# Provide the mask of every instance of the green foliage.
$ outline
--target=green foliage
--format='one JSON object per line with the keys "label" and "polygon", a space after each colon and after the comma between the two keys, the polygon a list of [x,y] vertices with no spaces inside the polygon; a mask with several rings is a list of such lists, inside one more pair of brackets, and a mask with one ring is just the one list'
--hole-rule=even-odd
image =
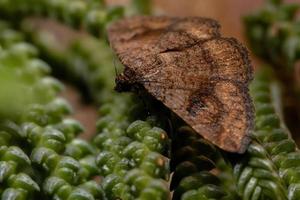
{"label": "green foliage", "polygon": [[[6,187],[1,193],[2,199],[11,199],[13,195],[15,199],[25,199],[30,198],[33,192],[40,191],[40,189],[38,185],[28,174],[24,173],[27,169],[31,167],[31,162],[27,155],[17,146],[10,146],[0,145],[0,184]],[[2,131],[1,136],[5,135],[9,135],[10,133]]]}
{"label": "green foliage", "polygon": [[97,174],[97,169],[94,156],[96,152],[95,148],[90,144],[73,138],[84,130],[79,123],[73,120],[64,119],[65,115],[71,112],[69,104],[64,100],[57,98],[57,93],[61,91],[62,86],[57,80],[45,76],[49,71],[48,66],[41,61],[35,58],[37,51],[34,47],[23,42],[21,35],[7,27],[3,27],[0,31],[0,35],[6,35],[2,32],[7,32],[16,33],[17,37],[1,37],[0,44],[4,47],[0,55],[1,67],[9,67],[9,69],[16,69],[17,79],[32,83],[23,87],[39,98],[27,105],[23,105],[24,109],[18,113],[19,117],[13,123],[13,119],[4,121],[1,126],[0,135],[2,139],[0,149],[0,171],[1,176],[0,181],[2,186],[0,194],[3,200],[12,199],[28,199],[37,196],[43,195],[59,199],[103,199],[104,195],[101,187],[93,181],[89,181],[91,177]]}
{"label": "green foliage", "polygon": [[[190,128],[183,126],[176,131],[172,144],[173,152],[171,159],[171,169],[173,172],[170,189],[174,191],[173,196],[173,200],[178,200],[182,199],[186,200],[201,199],[237,199],[237,195],[235,193],[236,188],[234,186],[235,183],[233,178],[230,164],[226,163],[219,151],[210,143],[202,138]],[[218,171],[218,175],[214,174],[212,170]],[[226,182],[230,182],[232,188],[230,188]]]}
{"label": "green foliage", "polygon": [[19,23],[16,19],[23,18],[27,16],[43,16],[58,20],[76,29],[84,29],[91,34],[98,37],[106,38],[106,27],[113,21],[119,19],[125,15],[147,14],[147,15],[151,14],[152,10],[151,0],[133,0],[129,6],[107,6],[104,0],[25,0],[0,0],[0,16]]}
{"label": "green foliage", "polygon": [[137,14],[146,15],[150,15],[152,12],[152,0],[132,0],[131,3],[131,4],[127,10],[126,10],[128,13],[128,15],[133,15]]}
{"label": "green foliage", "polygon": [[50,32],[38,30],[28,21],[23,24],[24,30],[30,38],[33,43],[40,49],[48,63],[53,63],[53,70],[55,74],[75,84],[82,92],[85,98],[93,101],[99,104],[107,98],[113,93],[114,81],[115,74],[114,57],[106,41],[98,40],[94,38],[85,36],[86,37],[76,37],[64,46],[61,45],[60,38],[55,38]]}
{"label": "green foliage", "polygon": [[101,117],[97,124],[99,134],[94,138],[94,143],[101,150],[96,159],[100,170],[100,174],[105,177],[103,183],[103,187],[107,195],[107,199],[114,199],[118,198],[125,199],[148,199],[152,197],[159,199],[169,199],[170,194],[167,186],[167,182],[162,179],[168,180],[169,174],[168,159],[162,155],[168,149],[168,136],[163,130],[152,125],[152,121],[135,121],[130,124],[131,118],[127,116],[133,116],[129,113],[134,111],[135,103],[131,97],[123,97],[116,94],[111,100],[103,104],[100,108]]}
{"label": "green foliage", "polygon": [[267,1],[265,7],[255,12],[255,13],[244,18],[245,28],[246,28],[245,33],[249,40],[249,43],[255,53],[275,65],[278,66],[289,69],[292,67],[296,60],[298,60],[300,55],[300,24],[296,16],[296,15],[299,10],[299,4],[287,4],[280,1]]}
{"label": "green foliage", "polygon": [[110,22],[123,16],[123,7],[119,6],[111,7],[106,7],[103,1],[90,0],[92,1],[78,0],[12,0],[0,0],[0,7],[1,15],[7,18],[13,19],[17,19],[17,16],[20,17],[36,15],[39,16],[47,16],[51,18],[56,19],[65,23],[73,27],[78,29],[83,27],[90,33],[97,36],[101,36],[105,35],[105,31],[106,27]]}
{"label": "green foliage", "polygon": [[[101,152],[98,156],[98,161],[104,161],[101,166],[112,165],[111,174],[105,176],[108,181],[113,174],[124,178],[124,184],[125,193],[129,192],[130,196],[122,198],[137,199],[147,199],[151,198],[162,199],[169,199],[170,194],[168,188],[167,181],[169,178],[169,159],[167,159],[169,148],[169,141],[168,136],[165,131],[153,125],[160,125],[155,117],[148,117],[145,122],[140,120],[134,121],[136,119],[141,119],[145,116],[144,112],[133,97],[127,96],[115,95],[100,107],[100,115],[102,116],[97,123],[98,130],[100,133],[96,136],[94,141]],[[99,158],[105,158],[107,154],[115,159],[116,165],[112,164],[108,161]],[[113,192],[113,188],[107,188],[112,190],[107,193]],[[126,188],[131,188],[127,192]]]}
{"label": "green foliage", "polygon": [[81,38],[70,43],[70,45],[64,53],[65,57],[60,57],[56,56],[56,50],[54,47],[55,37],[51,43],[38,40],[48,33],[38,32],[32,32],[27,28],[27,32],[31,35],[32,41],[40,47],[46,52],[50,61],[58,63],[57,68],[65,73],[72,82],[81,82],[92,92],[94,101],[101,103],[100,112],[100,117],[97,123],[98,133],[94,140],[94,144],[99,150],[96,160],[97,168],[94,169],[104,178],[102,185],[107,199],[113,199],[117,198],[126,199],[148,199],[154,197],[158,199],[169,199],[170,193],[168,189],[168,183],[162,179],[168,180],[169,174],[168,160],[166,157],[168,153],[169,142],[167,134],[160,128],[154,126],[154,124],[159,125],[155,117],[148,117],[145,122],[137,119],[145,119],[146,115],[143,106],[136,98],[131,95],[125,94],[116,94],[113,90],[115,70],[113,63],[113,57],[108,45],[90,38]]}
{"label": "green foliage", "polygon": [[[18,45],[14,45],[12,41],[18,42],[19,37],[5,37],[4,34],[0,34],[0,44],[4,47],[0,53],[0,65],[3,84],[5,84],[19,80],[21,84],[11,84],[12,88],[8,87],[8,85],[1,86],[8,88],[1,92],[17,89],[11,93],[7,92],[8,96],[7,103],[3,98],[7,98],[2,95],[2,106],[12,106],[2,110],[2,117],[10,116],[13,112],[13,118],[16,119],[16,116],[24,111],[23,106],[33,102],[34,101],[28,101],[27,97],[34,97],[28,92],[34,91],[38,83],[35,79],[39,77],[41,70],[38,68],[33,69],[33,65],[26,65],[31,59],[31,52],[32,47],[24,45],[23,48],[17,48]],[[1,140],[0,145],[0,183],[3,187],[0,193],[3,199],[26,199],[32,196],[33,192],[40,191],[40,189],[38,185],[27,172],[31,170],[31,161],[25,152],[20,147],[16,146],[23,136],[19,131],[19,127],[15,123],[8,121],[2,121],[0,128],[0,136]],[[22,100],[22,96],[26,99],[26,101],[18,101],[18,99],[11,103],[14,98],[21,98]],[[13,33],[14,32],[9,30],[3,23],[0,32],[3,29]],[[24,92],[25,92],[24,96],[19,94],[15,94],[14,92]],[[8,115],[4,113],[9,113],[10,109],[12,112]],[[10,58],[16,58],[12,61]],[[14,51],[14,49],[18,49],[18,51]],[[22,67],[25,63],[26,67]],[[33,72],[31,74],[27,72]]]}
{"label": "green foliage", "polygon": [[[5,24],[0,22],[0,47],[2,47],[0,51],[0,92],[6,95],[1,95],[0,100],[0,116],[17,118],[20,113],[24,111],[25,108],[31,104],[44,101],[57,92],[53,90],[59,89],[60,85],[52,78],[44,76],[50,72],[49,66],[41,60],[36,58],[37,53],[37,49],[31,45],[22,41],[23,35],[8,28]],[[53,88],[48,87],[48,91],[43,93],[39,92],[46,85],[53,85]]]}
{"label": "green foliage", "polygon": [[254,100],[256,111],[256,129],[252,136],[254,140],[248,149],[244,161],[235,167],[235,171],[238,181],[238,191],[244,199],[299,199],[299,174],[298,170],[299,164],[299,152],[296,147],[295,143],[290,137],[289,133],[284,124],[282,119],[281,112],[276,104],[281,97],[277,95],[279,89],[277,84],[272,78],[272,72],[265,70],[256,74],[255,79],[251,87],[251,92]]}
{"label": "green foliage", "polygon": [[[80,60],[81,65],[77,65],[76,70],[84,69],[88,77],[95,77],[99,82],[86,82],[90,89],[99,94],[95,98],[97,102],[103,102],[99,110],[101,116],[97,124],[99,134],[94,138],[94,144],[101,151],[96,158],[96,162],[98,166],[99,174],[105,178],[102,183],[107,199],[119,198],[124,199],[147,199],[153,197],[160,199],[168,199],[170,194],[167,187],[167,183],[161,179],[167,180],[169,175],[168,168],[168,159],[161,154],[167,154],[168,148],[168,138],[166,133],[161,129],[153,126],[154,119],[149,117],[148,121],[139,121],[132,122],[136,119],[142,119],[145,115],[139,104],[135,98],[127,94],[116,94],[112,89],[113,83],[111,77],[114,76],[114,68],[111,62],[99,61],[99,57],[105,48],[108,56],[112,57],[106,45],[96,45],[99,43],[89,43],[95,40],[83,39],[74,43],[70,49],[70,57],[61,63],[69,63],[65,69],[71,73],[78,73],[71,67],[75,60]],[[84,77],[77,74],[81,79]],[[94,72],[99,69],[99,73]]]}

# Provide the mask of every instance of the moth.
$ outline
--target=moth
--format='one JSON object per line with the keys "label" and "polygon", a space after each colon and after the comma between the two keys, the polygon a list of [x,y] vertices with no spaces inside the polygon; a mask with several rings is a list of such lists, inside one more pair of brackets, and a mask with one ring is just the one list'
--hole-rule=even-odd
{"label": "moth", "polygon": [[165,105],[181,118],[198,133],[217,146],[226,151],[244,153],[250,140],[249,135],[253,129],[254,109],[249,93],[248,86],[253,77],[253,71],[246,48],[241,45],[236,39],[222,37],[220,33],[220,25],[214,20],[206,18],[196,17],[177,18],[173,17],[157,17],[135,16],[115,22],[107,29],[110,43],[124,67],[124,71],[116,78],[117,90],[122,91],[132,90],[137,85],[142,86],[147,92]]}

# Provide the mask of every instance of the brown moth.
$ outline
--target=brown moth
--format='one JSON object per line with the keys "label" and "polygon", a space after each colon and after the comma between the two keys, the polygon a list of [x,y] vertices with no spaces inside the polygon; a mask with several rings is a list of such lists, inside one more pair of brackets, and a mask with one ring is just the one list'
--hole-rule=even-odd
{"label": "brown moth", "polygon": [[247,50],[235,39],[222,37],[219,31],[220,27],[218,23],[211,19],[196,17],[179,18],[163,17],[152,17],[138,16],[117,21],[110,26],[108,31],[110,43],[125,68],[123,73],[118,76],[116,80],[118,90],[123,91],[132,89],[135,85],[141,85],[147,92],[165,105],[180,117],[198,133],[211,142],[226,151],[244,153],[250,140],[248,135],[253,129],[253,106],[249,94],[248,87],[253,75],[253,70],[249,60]]}

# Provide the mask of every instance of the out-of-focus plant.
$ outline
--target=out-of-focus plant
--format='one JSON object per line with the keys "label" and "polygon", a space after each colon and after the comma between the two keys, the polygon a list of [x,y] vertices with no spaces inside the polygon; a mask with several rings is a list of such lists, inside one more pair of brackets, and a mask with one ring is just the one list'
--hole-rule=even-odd
{"label": "out-of-focus plant", "polygon": [[[6,117],[1,118],[0,133],[1,140],[0,145],[0,195],[2,200],[19,199],[51,198],[62,199],[102,199],[104,196],[102,189],[97,183],[90,179],[98,173],[94,155],[96,151],[92,145],[88,143],[73,138],[83,130],[81,126],[76,120],[64,119],[65,115],[70,112],[70,107],[67,102],[57,97],[57,93],[61,91],[62,86],[56,79],[45,76],[51,71],[46,63],[36,58],[38,52],[36,48],[24,42],[22,34],[13,30],[9,27],[3,26],[0,30],[0,43],[3,47],[0,56],[1,70],[7,67],[11,72],[5,70],[3,74],[6,78],[12,75],[18,79],[7,79],[15,81],[15,84],[20,84],[24,82],[21,86],[26,89],[18,92],[24,92],[28,90],[37,99],[33,102],[29,102],[23,105],[22,110],[18,110],[19,117],[10,119]],[[4,33],[16,33],[6,38]],[[0,93],[3,96],[7,93]]]}
{"label": "out-of-focus plant", "polygon": [[44,97],[36,95],[35,91],[37,90],[36,83],[39,78],[50,70],[49,66],[44,61],[35,58],[38,50],[31,45],[23,42],[23,35],[13,30],[9,29],[7,24],[0,21],[0,89],[1,94],[6,94],[0,96],[0,115],[2,118],[11,117],[17,118],[24,110],[28,105],[40,101]]}
{"label": "out-of-focus plant", "polygon": [[295,3],[293,4],[287,4],[282,1],[274,0],[268,0],[265,6],[259,10],[250,15],[246,16],[244,19],[246,31],[245,32],[249,40],[249,43],[255,53],[263,58],[277,67],[284,68],[284,70],[291,71],[295,63],[300,57],[300,23],[297,17],[297,12],[299,11],[300,5]]}
{"label": "out-of-focus plant", "polygon": [[300,129],[298,121],[300,120],[300,109],[299,105],[300,95],[299,61],[300,55],[300,22],[298,16],[300,5],[299,3],[286,3],[280,0],[266,0],[266,5],[252,14],[247,16],[244,18],[245,32],[254,53],[271,65],[274,70],[276,78],[281,81],[284,88],[283,107],[287,125],[291,129],[292,133],[300,131]]}
{"label": "out-of-focus plant", "polygon": [[51,18],[56,19],[65,23],[75,28],[79,29],[83,28],[92,34],[98,36],[103,36],[105,32],[106,25],[111,21],[123,16],[123,7],[119,6],[111,7],[107,7],[103,1],[98,1],[94,0],[90,1],[80,0],[28,0],[24,1],[20,0],[1,0],[0,5],[1,15],[6,18],[13,20],[19,17],[32,16],[47,16]]}
{"label": "out-of-focus plant", "polygon": [[300,189],[299,168],[300,154],[289,132],[284,124],[281,105],[281,96],[279,84],[274,77],[272,70],[265,67],[257,73],[251,87],[251,92],[255,105],[256,111],[255,130],[253,134],[253,142],[249,147],[244,158],[243,162],[235,166],[235,174],[237,178],[237,185],[238,193],[245,199],[284,199],[295,200],[300,198],[299,193]]}
{"label": "out-of-focus plant", "polygon": [[18,23],[17,19],[28,16],[43,16],[58,20],[76,29],[83,29],[95,36],[102,37],[106,35],[106,28],[109,23],[124,16],[125,14],[129,15],[142,14],[150,14],[152,9],[151,4],[151,0],[132,0],[132,3],[128,7],[120,6],[109,6],[105,4],[105,1],[89,0],[90,1],[82,0],[25,0],[27,1],[19,0],[0,0],[0,16],[7,18]]}
{"label": "out-of-focus plant", "polygon": [[0,65],[0,93],[3,94],[7,94],[5,95],[1,95],[0,98],[0,114],[1,118],[5,118],[14,117],[25,110],[23,109],[34,101],[34,98],[30,91],[30,85],[26,85],[26,82],[20,81],[18,75],[17,75],[15,70],[12,70],[8,68],[2,68]]}
{"label": "out-of-focus plant", "polygon": [[137,14],[150,15],[152,12],[153,14],[152,0],[132,0],[131,3],[126,10],[125,9],[127,15],[133,15]]}
{"label": "out-of-focus plant", "polygon": [[[100,110],[100,117],[97,124],[98,132],[94,140],[94,144],[100,151],[96,158],[96,162],[98,166],[99,174],[104,178],[102,184],[107,199],[148,199],[152,197],[159,199],[170,199],[167,181],[169,177],[169,161],[168,157],[169,141],[167,133],[162,129],[154,126],[161,126],[158,122],[164,120],[155,120],[155,117],[148,117],[142,104],[137,97],[127,94],[119,94],[113,91],[115,70],[112,53],[107,44],[88,37],[81,38],[73,40],[63,53],[64,57],[57,56],[57,47],[59,38],[54,38],[50,35],[44,32],[34,31],[28,29],[29,25],[26,29],[27,33],[31,36],[32,41],[40,47],[43,52],[47,52],[47,58],[52,62],[56,62],[58,70],[66,72],[65,75],[73,82],[81,82],[91,92],[93,100],[101,105]],[[49,42],[39,39],[46,37],[54,42]],[[56,41],[57,45],[53,45]]]}

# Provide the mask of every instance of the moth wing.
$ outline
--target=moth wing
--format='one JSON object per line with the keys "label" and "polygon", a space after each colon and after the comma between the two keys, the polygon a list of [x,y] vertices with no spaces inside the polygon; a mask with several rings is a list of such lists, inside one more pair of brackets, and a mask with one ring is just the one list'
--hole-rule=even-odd
{"label": "moth wing", "polygon": [[234,38],[223,38],[219,37],[221,38],[217,38],[210,40],[206,41],[202,44],[202,48],[206,51],[210,58],[213,64],[216,69],[214,76],[216,75],[223,79],[228,79],[240,82],[244,84],[248,84],[253,78],[253,69],[250,62],[248,52],[246,48]]}
{"label": "moth wing", "polygon": [[219,36],[219,26],[217,22],[210,19],[197,17],[185,18],[157,17],[153,17],[137,16],[118,21],[111,25],[108,30],[109,40],[112,47],[115,51],[121,62],[124,66],[130,68],[130,70],[135,72],[138,76],[142,76],[144,74],[150,73],[149,70],[160,67],[157,58],[157,54],[169,50],[177,48],[181,49],[194,44],[201,40],[205,40]]}
{"label": "moth wing", "polygon": [[248,87],[250,81],[253,75],[253,69],[250,62],[247,49],[240,44],[237,40],[230,38],[214,37],[210,39],[201,41],[189,46],[184,46],[179,49],[166,50],[156,54],[152,66],[151,70],[147,70],[146,74],[140,74],[142,80],[149,82],[155,82],[164,83],[168,87],[184,87],[192,89],[197,89],[205,80],[229,80],[240,84],[246,87]]}
{"label": "moth wing", "polygon": [[110,44],[115,51],[121,63],[131,71],[131,73],[138,74],[147,71],[145,68],[149,68],[155,61],[155,45],[159,39],[161,35],[165,30],[175,19],[166,17],[153,17],[135,16],[118,21],[112,24],[108,29],[108,33]]}
{"label": "moth wing", "polygon": [[227,151],[234,152],[244,152],[250,140],[249,135],[253,127],[252,121],[253,119],[253,109],[248,92],[247,88],[235,82],[227,81],[212,81],[205,84],[209,85],[205,88],[193,89],[189,90],[181,88],[167,88],[157,83],[149,83],[145,84],[145,87],[148,92],[154,96],[192,127],[195,131],[214,144]]}
{"label": "moth wing", "polygon": [[157,55],[160,64],[159,71],[157,69],[143,77],[145,81],[144,85],[148,92],[161,101],[174,112],[183,119],[200,134],[213,143],[225,150],[235,152],[243,152],[248,144],[249,140],[248,136],[253,129],[253,106],[249,95],[248,86],[252,76],[252,68],[248,59],[248,55],[246,49],[239,44],[236,40],[225,38],[213,38],[183,49],[176,51],[172,50],[163,52]]}
{"label": "moth wing", "polygon": [[252,78],[252,70],[246,49],[233,39],[221,38],[219,32],[219,26],[212,21],[202,18],[183,18],[137,17],[123,20],[112,25],[109,30],[109,37],[112,46],[115,50],[121,62],[125,67],[124,74],[126,78],[123,80],[143,85],[148,92],[167,106],[200,134],[224,150],[235,152],[243,152],[248,142],[248,136],[252,129],[253,113],[253,107],[247,89],[249,82]]}

